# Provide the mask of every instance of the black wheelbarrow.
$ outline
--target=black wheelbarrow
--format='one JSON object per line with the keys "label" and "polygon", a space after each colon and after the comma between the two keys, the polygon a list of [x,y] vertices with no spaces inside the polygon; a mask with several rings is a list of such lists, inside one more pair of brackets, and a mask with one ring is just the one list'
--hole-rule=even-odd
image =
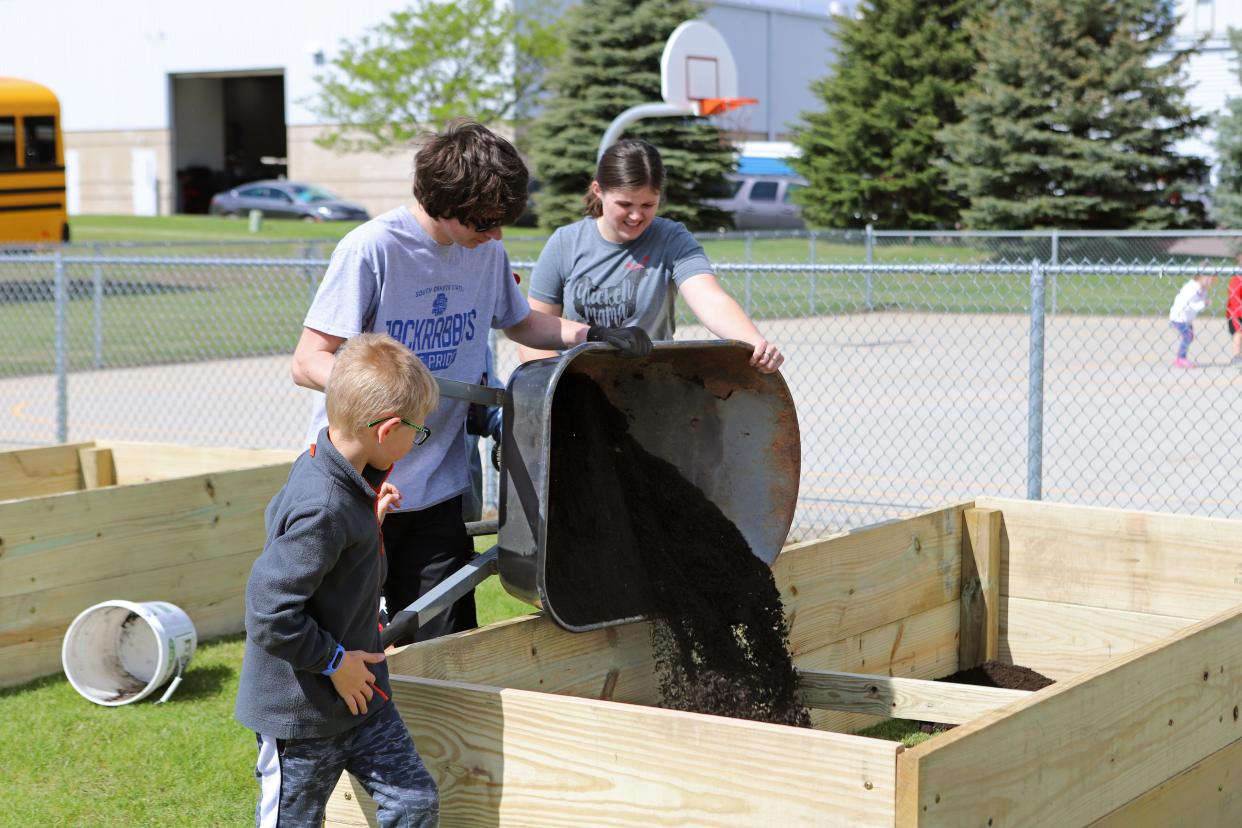
{"label": "black wheelbarrow", "polygon": [[441,380],[442,395],[504,407],[497,544],[393,617],[382,635],[384,647],[409,634],[496,572],[508,593],[543,610],[563,629],[581,631],[644,619],[643,613],[629,610],[624,601],[594,600],[582,590],[598,590],[601,598],[618,585],[588,578],[565,579],[566,561],[548,559],[572,547],[575,566],[592,572],[594,550],[607,546],[596,532],[607,532],[606,525],[571,539],[559,537],[556,515],[570,509],[595,509],[591,487],[558,479],[551,473],[558,459],[558,429],[567,427],[559,413],[576,383],[565,380],[580,374],[592,380],[628,422],[628,432],[646,452],[671,464],[736,526],[754,554],[770,566],[784,543],[795,513],[800,469],[800,437],[793,400],[780,374],[761,374],[747,363],[753,348],[740,342],[659,342],[645,358],[629,357],[602,343],[583,343],[560,356],[523,364],[515,370],[504,390]]}

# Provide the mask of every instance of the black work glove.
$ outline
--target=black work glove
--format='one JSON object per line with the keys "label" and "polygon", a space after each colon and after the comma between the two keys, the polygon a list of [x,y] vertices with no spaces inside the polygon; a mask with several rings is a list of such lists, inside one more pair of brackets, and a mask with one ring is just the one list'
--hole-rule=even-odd
{"label": "black work glove", "polygon": [[494,468],[498,473],[501,469],[501,442],[499,438],[494,442],[491,454],[491,461]]}
{"label": "black work glove", "polygon": [[635,326],[619,327],[610,327],[599,325],[591,325],[588,331],[587,342],[603,342],[616,348],[625,354],[632,356],[648,356],[652,350],[652,343],[647,333],[641,328]]}

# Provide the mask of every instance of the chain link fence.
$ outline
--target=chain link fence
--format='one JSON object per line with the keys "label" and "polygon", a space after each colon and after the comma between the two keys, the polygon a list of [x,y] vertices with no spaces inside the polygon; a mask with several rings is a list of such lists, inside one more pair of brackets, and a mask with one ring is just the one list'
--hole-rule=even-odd
{"label": "chain link fence", "polygon": [[[1223,313],[1226,278],[1212,287],[1209,306],[1196,323],[1192,371],[1171,366],[1178,338],[1166,319],[1172,299],[1186,279],[1195,274],[1233,274],[1217,256],[1194,266],[1164,259],[1141,264],[1002,263],[971,261],[778,264],[740,261],[716,266],[722,282],[788,356],[782,371],[795,397],[802,436],[802,476],[794,537],[809,537],[892,518],[917,509],[985,494],[1221,516],[1242,515],[1242,471],[1233,457],[1232,417],[1242,410],[1242,367],[1236,364]],[[288,363],[307,306],[326,265],[326,245],[318,257],[225,257],[100,255],[77,248],[50,254],[12,252],[0,261],[0,445],[7,447],[99,438],[299,449],[308,419],[311,393],[292,384]],[[709,337],[682,306],[677,339]],[[500,336],[496,361],[503,374],[515,367],[515,348]]]}

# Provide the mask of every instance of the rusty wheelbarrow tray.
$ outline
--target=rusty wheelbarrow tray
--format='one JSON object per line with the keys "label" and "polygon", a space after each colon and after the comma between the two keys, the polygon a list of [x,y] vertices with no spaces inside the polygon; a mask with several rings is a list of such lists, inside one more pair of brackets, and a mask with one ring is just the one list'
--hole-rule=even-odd
{"label": "rusty wheelbarrow tray", "polygon": [[[800,439],[793,399],[780,374],[761,374],[748,364],[752,348],[737,341],[656,343],[650,356],[636,360],[598,342],[580,345],[555,358],[526,363],[516,368],[503,394],[503,440],[497,545],[395,616],[383,635],[385,645],[417,628],[497,570],[507,592],[545,611],[559,626],[574,632],[640,620],[643,616],[568,618],[556,608],[572,602],[548,576],[550,507],[591,509],[590,491],[569,491],[549,474],[557,447],[552,421],[562,378],[579,373],[594,379],[610,403],[626,415],[630,433],[645,451],[673,465],[735,524],[757,557],[770,564],[780,551],[794,517],[800,470]],[[474,386],[441,383],[443,394],[483,402],[487,391]],[[597,538],[575,537],[575,554],[589,555]]]}

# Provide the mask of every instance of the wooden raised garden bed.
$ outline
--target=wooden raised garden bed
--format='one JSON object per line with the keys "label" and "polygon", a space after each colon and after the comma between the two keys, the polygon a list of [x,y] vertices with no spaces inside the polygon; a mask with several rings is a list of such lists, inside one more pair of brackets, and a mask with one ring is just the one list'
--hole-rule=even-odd
{"label": "wooden raised garden bed", "polygon": [[61,642],[70,622],[83,609],[105,600],[168,601],[183,608],[193,621],[200,639],[243,630],[244,623],[244,589],[249,570],[264,542],[263,511],[285,480],[295,452],[112,442],[90,442],[0,453],[0,665],[0,686],[10,686],[61,670]]}
{"label": "wooden raised garden bed", "polygon": [[[442,792],[442,826],[929,826],[1142,826],[1242,824],[1242,798],[1234,795],[1242,772],[1242,522],[985,498],[901,520],[786,548],[773,566],[791,624],[791,648],[816,729],[810,730],[659,709],[646,623],[573,634],[536,615],[406,648],[390,656],[395,700]],[[1034,693],[936,682],[989,657],[1035,670],[1057,682]],[[960,724],[913,748],[852,733],[887,716]],[[360,785],[345,776],[329,805],[329,826],[374,825],[373,806]]]}

